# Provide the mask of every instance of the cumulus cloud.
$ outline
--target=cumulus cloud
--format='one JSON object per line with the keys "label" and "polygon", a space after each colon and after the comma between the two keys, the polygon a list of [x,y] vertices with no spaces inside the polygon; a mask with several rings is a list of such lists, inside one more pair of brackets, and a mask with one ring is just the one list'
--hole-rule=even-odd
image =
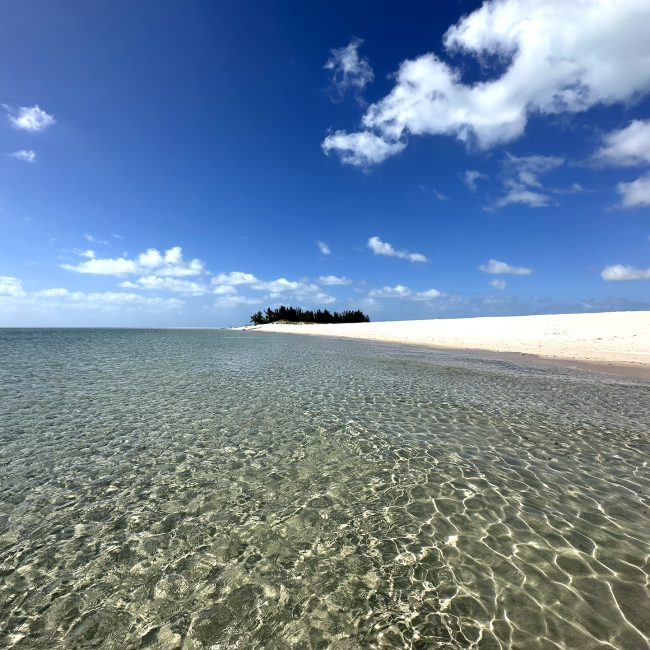
{"label": "cumulus cloud", "polygon": [[236,307],[242,305],[247,305],[260,304],[263,300],[259,297],[247,297],[239,295],[223,295],[216,299],[214,305],[217,307],[222,307],[226,308],[231,307]]}
{"label": "cumulus cloud", "polygon": [[504,290],[506,288],[507,284],[505,280],[499,279],[495,279],[490,281],[490,285],[500,290]]}
{"label": "cumulus cloud", "polygon": [[524,275],[532,274],[532,269],[524,267],[519,267],[513,266],[504,262],[493,259],[490,259],[487,263],[479,266],[479,270],[485,273],[492,274],[503,274]]}
{"label": "cumulus cloud", "polygon": [[32,150],[19,150],[8,155],[18,160],[30,163],[35,163],[37,159],[36,153]]}
{"label": "cumulus cloud", "polygon": [[30,107],[21,107],[14,113],[10,114],[9,119],[12,124],[15,128],[31,132],[38,132],[43,130],[56,122],[55,118],[43,110],[37,105]]}
{"label": "cumulus cloud", "polygon": [[55,297],[62,297],[69,296],[70,292],[64,288],[51,288],[49,289],[41,290],[34,293],[35,296],[40,297],[44,297],[48,298]]}
{"label": "cumulus cloud", "polygon": [[602,278],[607,281],[620,281],[643,280],[650,280],[650,268],[646,269],[638,269],[628,265],[617,264],[605,267],[600,274]]}
{"label": "cumulus cloud", "polygon": [[341,130],[337,130],[325,138],[321,146],[324,152],[328,154],[332,151],[336,152],[344,163],[359,167],[367,167],[371,165],[380,163],[389,157],[403,150],[407,144],[399,141],[389,141],[380,136],[370,132],[347,133]]}
{"label": "cumulus cloud", "polygon": [[369,291],[368,296],[372,298],[382,297],[380,298],[395,297],[406,297],[411,295],[411,290],[406,286],[398,284],[392,287],[390,286],[385,286],[382,288]]}
{"label": "cumulus cloud", "polygon": [[325,242],[318,240],[320,241],[316,241],[316,243],[322,255],[327,255],[331,254],[331,250],[329,246]]}
{"label": "cumulus cloud", "polygon": [[412,262],[427,262],[426,256],[420,253],[412,253],[408,251],[395,249],[390,243],[384,242],[377,236],[373,236],[368,239],[367,245],[375,255],[381,255],[406,259]]}
{"label": "cumulus cloud", "polygon": [[228,285],[232,286],[253,284],[258,282],[258,280],[254,275],[236,271],[237,272],[221,273],[211,279],[213,284],[222,285]]}
{"label": "cumulus cloud", "polygon": [[177,292],[186,295],[200,296],[206,293],[207,289],[205,285],[198,282],[180,279],[173,277],[163,277],[155,275],[146,275],[138,278],[136,282],[125,281],[119,284],[123,288],[128,288],[132,289],[136,288],[149,290]]}
{"label": "cumulus cloud", "polygon": [[153,275],[167,277],[173,277],[194,276],[202,274],[204,270],[203,262],[197,259],[187,261],[183,259],[181,247],[175,246],[162,253],[154,248],[149,249],[132,260],[124,257],[112,258],[98,258],[94,257],[75,265],[71,264],[62,264],[61,267],[69,271],[88,274],[124,276],[130,274]]}
{"label": "cumulus cloud", "polygon": [[23,298],[26,294],[23,288],[21,280],[12,276],[0,276],[0,298]]}
{"label": "cumulus cloud", "polygon": [[368,60],[360,56],[358,51],[363,42],[360,38],[353,38],[347,46],[330,50],[330,56],[324,67],[331,72],[331,83],[337,99],[341,99],[346,91],[350,89],[357,93],[361,93],[367,84],[373,81],[374,74]]}
{"label": "cumulus cloud", "polygon": [[368,292],[368,298],[372,299],[379,298],[400,298],[418,301],[434,300],[444,295],[443,293],[435,289],[431,289],[417,292],[413,291],[408,287],[399,284],[394,286],[385,286],[379,289],[374,289]]}
{"label": "cumulus cloud", "polygon": [[617,185],[617,191],[622,197],[622,203],[624,207],[637,207],[650,205],[650,172],[632,182],[622,182]]}
{"label": "cumulus cloud", "polygon": [[[293,297],[328,303],[334,302],[335,298],[323,292],[320,286],[316,284],[300,281],[289,280],[283,277],[271,280],[263,280],[258,278],[253,274],[236,271],[237,272],[221,273],[211,279],[214,286],[213,293],[220,294],[225,297],[229,297],[229,304],[235,304],[234,298],[235,292],[228,289],[236,287],[262,292],[267,292],[267,297],[273,299],[281,297],[286,298]],[[259,302],[259,298],[255,298],[253,302]]]}
{"label": "cumulus cloud", "polygon": [[66,270],[81,273],[104,275],[114,275],[118,276],[123,275],[137,273],[139,269],[136,262],[122,257],[116,258],[96,259],[94,258],[76,265],[70,264],[63,264],[60,266]]}
{"label": "cumulus cloud", "polygon": [[[368,107],[362,119],[362,130],[356,133],[337,132],[337,138],[327,137],[325,151],[336,150],[344,163],[357,164],[362,160],[367,164],[377,163],[404,148],[406,135],[448,135],[484,148],[511,141],[524,133],[529,116],[535,114],[547,115],[582,112],[598,104],[608,105],[633,99],[650,91],[650,41],[647,37],[647,26],[650,22],[650,4],[645,0],[490,0],[452,26],[444,36],[444,45],[449,54],[466,54],[484,62],[495,61],[506,68],[499,76],[469,84],[463,82],[461,72],[431,53],[403,62],[397,72],[395,86],[387,96]],[[372,136],[381,142],[382,155],[367,157],[365,150]]]}
{"label": "cumulus cloud", "polygon": [[320,276],[318,279],[321,284],[330,286],[343,285],[347,285],[351,284],[351,280],[345,277],[340,277],[333,275],[328,275],[324,276]]}
{"label": "cumulus cloud", "polygon": [[443,293],[435,289],[430,289],[425,291],[415,292],[414,299],[419,300],[426,300],[438,298],[444,295]]}
{"label": "cumulus cloud", "polygon": [[463,175],[463,181],[467,188],[472,192],[476,192],[477,188],[477,181],[482,179],[486,179],[488,176],[476,170],[466,170]]}
{"label": "cumulus cloud", "polygon": [[610,133],[605,136],[603,145],[596,154],[596,159],[609,164],[625,166],[632,166],[650,163],[650,120],[634,120],[627,127]]}
{"label": "cumulus cloud", "polygon": [[268,297],[273,299],[291,297],[300,298],[320,303],[327,304],[333,303],[336,299],[332,296],[323,292],[319,286],[315,284],[298,281],[291,281],[284,278],[277,278],[279,279],[268,281],[259,281],[250,287],[255,290],[268,292]]}
{"label": "cumulus cloud", "polygon": [[211,291],[216,295],[236,295],[237,291],[234,286],[230,285],[216,285]]}

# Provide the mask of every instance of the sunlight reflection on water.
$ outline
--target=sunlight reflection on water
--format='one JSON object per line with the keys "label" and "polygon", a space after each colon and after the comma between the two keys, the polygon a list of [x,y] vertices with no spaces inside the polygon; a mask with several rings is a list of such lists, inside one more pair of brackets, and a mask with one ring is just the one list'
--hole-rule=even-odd
{"label": "sunlight reflection on water", "polygon": [[208,331],[97,330],[0,330],[0,646],[20,648],[500,648],[647,648],[650,635],[648,576],[650,572],[650,383],[558,368],[531,368],[504,361],[484,361],[455,353],[302,337]]}

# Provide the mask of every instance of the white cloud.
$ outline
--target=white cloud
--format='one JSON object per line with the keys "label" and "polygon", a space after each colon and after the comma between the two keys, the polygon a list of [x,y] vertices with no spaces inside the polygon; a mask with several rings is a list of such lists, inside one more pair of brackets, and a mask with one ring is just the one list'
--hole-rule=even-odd
{"label": "white cloud", "polygon": [[214,305],[218,307],[234,307],[242,305],[246,305],[261,304],[262,300],[260,297],[246,297],[238,295],[225,295],[216,299]]}
{"label": "white cloud", "polygon": [[[283,278],[265,281],[258,278],[252,274],[241,272],[220,273],[211,280],[215,287],[212,292],[223,296],[229,304],[235,304],[234,291],[230,291],[229,287],[247,287],[252,290],[262,292],[267,292],[270,299],[282,298],[287,299],[291,297],[306,299],[317,302],[330,303],[334,302],[335,298],[323,292],[320,287],[316,284],[299,281],[294,281]],[[260,302],[258,298],[249,298],[255,302]]]}
{"label": "white cloud", "polygon": [[[607,134],[604,138],[604,146],[595,154],[595,159],[605,163],[623,166],[629,166],[642,165],[650,163],[650,120],[633,120],[627,127]],[[627,207],[634,207],[650,205],[650,172],[632,182],[622,182],[617,185],[617,192],[622,196],[622,206]]]}
{"label": "white cloud", "polygon": [[237,293],[237,291],[234,286],[230,285],[218,285],[213,288],[212,292],[217,295],[233,295]]}
{"label": "white cloud", "polygon": [[88,241],[92,243],[108,244],[108,240],[103,240],[92,235],[93,234],[85,233],[84,238]]}
{"label": "white cloud", "polygon": [[198,296],[207,293],[207,288],[202,283],[186,280],[179,279],[175,277],[163,277],[155,275],[147,275],[138,278],[135,283],[128,281],[120,283],[121,288],[136,288],[159,291],[170,291],[188,295]]}
{"label": "white cloud", "polygon": [[[647,26],[650,22],[650,4],[644,0],[492,0],[463,18],[446,32],[443,43],[450,54],[468,54],[482,62],[494,60],[506,66],[502,74],[470,85],[463,83],[460,72],[430,53],[402,63],[396,76],[395,86],[387,96],[369,107],[362,119],[362,131],[354,133],[337,132],[337,139],[328,136],[323,145],[326,151],[337,150],[345,163],[354,164],[379,162],[404,148],[406,135],[443,134],[486,148],[515,139],[523,133],[530,114],[547,115],[582,112],[596,105],[625,102],[647,93],[650,88],[650,41],[647,37]],[[373,137],[382,142],[382,155],[370,157],[365,154],[367,142]]]}
{"label": "white cloud", "polygon": [[232,285],[232,286],[253,284],[259,281],[254,275],[241,272],[231,272],[229,273],[222,273],[212,278],[212,283],[220,285]]}
{"label": "white cloud", "polygon": [[24,300],[23,304],[40,307],[46,307],[60,309],[68,308],[83,309],[117,310],[147,308],[151,308],[157,311],[162,310],[177,309],[185,303],[176,299],[165,299],[157,297],[147,297],[137,294],[125,292],[92,292],[70,291],[64,288],[50,288],[27,294],[23,293]]}
{"label": "white cloud", "polygon": [[549,197],[539,192],[531,192],[530,190],[511,188],[506,195],[501,197],[497,202],[497,204],[501,209],[509,205],[517,204],[526,205],[531,208],[545,208],[549,203]]}
{"label": "white cloud", "polygon": [[21,280],[12,276],[0,276],[0,298],[21,298],[27,294],[23,289]]}
{"label": "white cloud", "polygon": [[360,57],[358,51],[363,42],[360,38],[353,38],[347,46],[330,50],[330,57],[324,67],[331,72],[331,80],[332,86],[336,91],[339,100],[349,88],[358,93],[362,91],[367,84],[373,81],[374,74],[367,58]]}
{"label": "white cloud", "polygon": [[335,298],[323,292],[319,286],[315,284],[296,281],[291,281],[284,278],[277,278],[279,279],[268,281],[260,281],[250,287],[258,291],[266,291],[271,299],[280,298],[286,299],[290,297],[306,299],[315,302],[328,304],[335,302]]}
{"label": "white cloud", "polygon": [[253,289],[261,291],[269,291],[272,295],[285,293],[302,294],[315,293],[321,290],[317,285],[305,283],[298,281],[291,281],[284,278],[277,278],[279,279],[268,281],[259,281],[251,285]]}
{"label": "white cloud", "polygon": [[19,150],[8,155],[18,160],[30,163],[35,163],[37,159],[36,153],[32,150]]}
{"label": "white cloud", "polygon": [[187,261],[182,258],[182,249],[177,246],[169,249],[162,254],[156,249],[150,248],[135,259],[129,259],[124,257],[114,258],[92,258],[77,265],[67,264],[60,265],[64,269],[75,272],[89,274],[122,276],[130,274],[153,275],[167,277],[180,277],[201,275],[204,271],[204,264],[198,259]]}
{"label": "white cloud", "polygon": [[554,156],[534,155],[518,157],[507,153],[504,163],[512,172],[516,172],[521,181],[533,185],[538,184],[537,175],[543,173],[547,172],[560,166],[564,163],[564,158]]}
{"label": "white cloud", "polygon": [[638,269],[628,265],[622,265],[618,264],[605,267],[601,273],[602,278],[607,281],[620,281],[643,280],[650,280],[650,268],[646,269]]}
{"label": "white cloud", "polygon": [[399,284],[392,287],[390,286],[385,286],[380,289],[374,289],[368,292],[368,296],[372,298],[381,298],[404,297],[410,296],[412,292],[408,287]]}
{"label": "white cloud", "polygon": [[379,298],[400,298],[418,301],[424,301],[436,299],[444,295],[443,293],[435,289],[431,289],[423,291],[417,292],[412,291],[409,287],[400,284],[393,286],[385,286],[380,289],[374,289],[368,292],[368,298],[372,299]]}
{"label": "white cloud", "polygon": [[322,255],[327,255],[331,254],[331,250],[327,243],[320,241],[316,241],[316,243]]}
{"label": "white cloud", "polygon": [[513,266],[501,261],[490,259],[487,264],[479,265],[479,270],[485,273],[492,274],[502,274],[525,275],[531,274],[532,272],[531,268]]}
{"label": "white cloud", "polygon": [[503,165],[506,178],[504,182],[505,194],[497,200],[496,205],[502,207],[513,204],[523,204],[534,208],[547,206],[550,202],[550,198],[544,191],[538,176],[560,166],[564,163],[564,159],[560,157],[535,155],[522,157],[517,157],[507,153]]}
{"label": "white cloud", "polygon": [[41,290],[34,293],[35,296],[40,297],[48,297],[46,298],[55,297],[64,297],[69,295],[68,289],[63,288],[51,288],[49,289]]}
{"label": "white cloud", "polygon": [[125,307],[136,307],[145,306],[160,309],[175,309],[185,304],[181,301],[173,298],[167,299],[156,297],[147,297],[137,294],[122,292],[93,292],[89,293],[77,292],[72,292],[67,295],[71,303],[82,306],[85,308],[93,308],[118,307],[121,309]]}
{"label": "white cloud", "polygon": [[419,300],[423,300],[434,299],[440,297],[444,295],[443,293],[435,289],[431,289],[423,291],[414,293],[414,299]]}
{"label": "white cloud", "polygon": [[95,259],[91,259],[76,265],[66,264],[62,264],[61,267],[66,270],[81,273],[103,275],[115,275],[117,276],[137,273],[139,269],[135,261],[120,257],[119,258]]}
{"label": "white cloud", "polygon": [[36,105],[31,107],[20,107],[16,114],[10,115],[9,119],[12,124],[16,128],[32,132],[42,131],[49,126],[55,123],[55,118],[44,111]]}
{"label": "white cloud", "polygon": [[413,253],[403,250],[396,250],[390,243],[384,242],[377,236],[373,236],[368,239],[367,245],[375,255],[380,255],[407,259],[412,262],[427,262],[426,256],[420,253]]}
{"label": "white cloud", "polygon": [[463,175],[463,182],[471,192],[476,192],[477,188],[477,181],[481,179],[486,179],[488,176],[476,170],[466,170]]}
{"label": "white cloud", "polygon": [[634,120],[625,128],[607,134],[604,138],[604,145],[596,154],[596,159],[615,165],[632,166],[650,163],[650,120]]}
{"label": "white cloud", "polygon": [[583,187],[580,183],[574,182],[569,187],[564,190],[555,190],[562,193],[572,194],[576,194],[584,192],[585,190]]}
{"label": "white cloud", "polygon": [[499,279],[495,279],[490,281],[490,285],[500,290],[504,290],[506,288],[507,284],[505,280]]}
{"label": "white cloud", "polygon": [[322,144],[323,151],[327,154],[334,150],[338,154],[343,162],[354,166],[365,167],[379,163],[404,149],[407,144],[397,141],[389,141],[371,132],[348,133],[338,130],[326,137]]}
{"label": "white cloud", "polygon": [[329,286],[343,285],[347,285],[351,284],[351,280],[345,277],[340,277],[333,275],[329,275],[325,276],[320,276],[318,279],[321,284]]}
{"label": "white cloud", "polygon": [[85,257],[91,259],[95,258],[95,251],[91,249],[86,249],[88,250],[79,251],[79,255],[83,257]]}
{"label": "white cloud", "polygon": [[622,182],[617,185],[617,191],[622,197],[622,203],[624,207],[634,207],[650,205],[650,172],[636,180],[628,183]]}
{"label": "white cloud", "polygon": [[434,187],[428,187],[422,184],[418,186],[420,190],[427,192],[431,192],[435,197],[438,201],[443,202],[448,201],[450,198],[441,191]]}
{"label": "white cloud", "polygon": [[507,186],[509,188],[506,194],[497,201],[497,206],[504,207],[513,204],[520,204],[527,205],[534,208],[548,206],[550,200],[547,195],[518,187]]}

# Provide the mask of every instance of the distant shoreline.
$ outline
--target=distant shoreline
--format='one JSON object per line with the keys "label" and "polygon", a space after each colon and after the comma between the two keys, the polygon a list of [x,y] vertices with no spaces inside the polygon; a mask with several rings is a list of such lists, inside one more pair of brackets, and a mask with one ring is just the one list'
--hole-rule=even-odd
{"label": "distant shoreline", "polygon": [[327,325],[313,324],[272,324],[235,328],[241,330],[322,336],[422,346],[443,349],[524,355],[563,363],[570,362],[604,370],[617,367],[623,374],[650,378],[650,311],[635,312],[605,312],[599,313],[419,320]]}

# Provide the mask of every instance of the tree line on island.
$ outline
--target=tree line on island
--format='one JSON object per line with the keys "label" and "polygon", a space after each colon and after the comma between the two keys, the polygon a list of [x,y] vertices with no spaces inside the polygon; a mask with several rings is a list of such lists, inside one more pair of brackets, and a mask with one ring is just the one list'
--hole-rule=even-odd
{"label": "tree line on island", "polygon": [[327,309],[309,310],[304,310],[301,308],[280,306],[276,309],[268,308],[263,312],[259,311],[250,317],[250,322],[256,325],[283,322],[328,324],[370,322],[369,317],[360,310],[348,310],[340,312],[331,312]]}

